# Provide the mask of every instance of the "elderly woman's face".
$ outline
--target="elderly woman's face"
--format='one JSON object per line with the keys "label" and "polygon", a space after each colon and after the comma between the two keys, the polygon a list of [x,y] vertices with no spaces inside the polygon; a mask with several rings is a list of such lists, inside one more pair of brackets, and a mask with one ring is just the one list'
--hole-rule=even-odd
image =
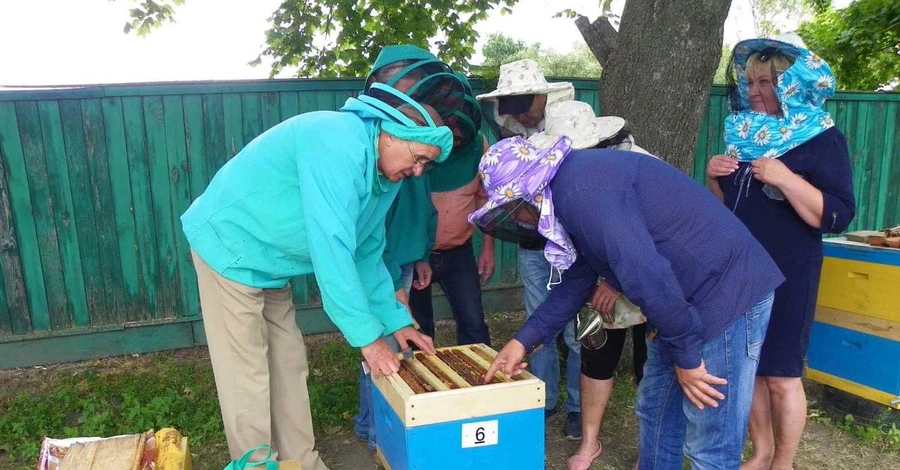
{"label": "elderly woman's face", "polygon": [[782,115],[781,107],[776,93],[775,82],[776,77],[773,77],[771,68],[766,64],[761,64],[751,68],[747,72],[746,77],[748,84],[748,98],[753,111],[779,116]]}
{"label": "elderly woman's face", "polygon": [[378,158],[377,163],[380,173],[393,183],[409,177],[419,177],[440,154],[440,148],[434,146],[412,141],[406,141],[382,132],[379,138],[378,147]]}

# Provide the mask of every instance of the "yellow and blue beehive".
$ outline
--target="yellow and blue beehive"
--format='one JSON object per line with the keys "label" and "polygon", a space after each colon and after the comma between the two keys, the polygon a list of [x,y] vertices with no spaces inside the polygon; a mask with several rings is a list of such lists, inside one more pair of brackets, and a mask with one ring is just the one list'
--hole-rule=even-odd
{"label": "yellow and blue beehive", "polygon": [[479,344],[438,349],[437,355],[430,356],[418,351],[413,359],[402,361],[401,373],[374,381],[373,396],[378,458],[388,470],[451,470],[485,468],[496,470],[542,470],[544,466],[544,383],[527,372],[513,378],[507,378],[498,373],[491,384],[483,385],[483,378],[497,353],[489,347]]}
{"label": "yellow and blue beehive", "polygon": [[807,377],[873,401],[900,409],[900,250],[875,247],[838,238],[824,240],[824,257],[819,288],[815,321],[812,327],[808,357]]}

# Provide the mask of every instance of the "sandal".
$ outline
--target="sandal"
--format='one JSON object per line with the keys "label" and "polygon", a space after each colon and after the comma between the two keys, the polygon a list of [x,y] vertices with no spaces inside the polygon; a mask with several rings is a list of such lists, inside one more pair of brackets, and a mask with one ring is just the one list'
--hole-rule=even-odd
{"label": "sandal", "polygon": [[589,470],[592,464],[599,458],[602,453],[602,445],[598,440],[598,448],[596,452],[589,457],[582,456],[577,454],[572,456],[567,459],[566,466],[566,470]]}
{"label": "sandal", "polygon": [[[279,465],[276,461],[272,460],[275,451],[268,445],[262,445],[249,450],[238,460],[230,462],[223,470],[246,470],[255,467],[264,466],[266,470],[277,470]],[[267,451],[268,455],[261,461],[257,462],[249,462],[250,458],[258,451]]]}

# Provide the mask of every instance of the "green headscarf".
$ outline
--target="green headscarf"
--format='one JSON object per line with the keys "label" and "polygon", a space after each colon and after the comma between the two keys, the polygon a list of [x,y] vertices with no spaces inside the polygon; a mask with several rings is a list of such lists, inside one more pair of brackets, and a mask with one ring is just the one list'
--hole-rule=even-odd
{"label": "green headscarf", "polygon": [[[400,139],[438,147],[441,154],[433,161],[440,163],[447,159],[453,149],[453,136],[451,130],[445,126],[437,126],[427,111],[418,103],[409,97],[388,86],[376,82],[371,87],[358,97],[350,97],[340,111],[345,112],[352,112],[365,119],[371,119],[380,120],[381,130]],[[421,126],[396,108],[406,105],[410,106],[418,112],[426,124]]]}

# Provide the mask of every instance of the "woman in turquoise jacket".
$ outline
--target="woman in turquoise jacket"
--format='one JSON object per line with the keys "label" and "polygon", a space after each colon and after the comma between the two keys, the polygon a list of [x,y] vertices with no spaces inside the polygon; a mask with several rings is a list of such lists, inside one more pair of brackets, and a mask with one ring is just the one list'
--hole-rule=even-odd
{"label": "woman in turquoise jacket", "polygon": [[395,299],[392,281],[383,261],[385,216],[404,177],[420,176],[427,164],[445,159],[451,151],[453,136],[434,110],[385,85],[375,84],[358,98],[350,98],[340,112],[315,111],[291,118],[260,135],[224,166],[181,218],[197,271],[203,317],[231,458],[236,459],[257,445],[270,444],[278,453],[278,459],[298,459],[305,470],[326,470],[314,447],[306,381],[308,370],[304,342],[296,322],[289,278],[313,273],[320,288],[324,310],[352,346],[359,347],[374,376],[398,372],[400,363],[382,336],[391,334],[405,348],[410,342],[428,352],[434,351],[431,339],[415,331],[409,311]]}
{"label": "woman in turquoise jacket", "polygon": [[[459,148],[469,148],[476,137],[480,144],[483,138],[477,133],[481,123],[481,113],[466,77],[461,74],[454,74],[449,67],[426,50],[412,45],[393,45],[385,47],[380,53],[366,81],[368,88],[376,83],[386,84],[408,95],[416,101],[433,107],[453,133],[454,149],[446,161],[457,160]],[[384,261],[391,275],[397,299],[408,305],[408,294],[412,286],[414,270],[417,278],[415,289],[423,289],[430,284],[431,270],[429,259],[435,240],[437,213],[432,203],[430,186],[436,174],[442,173],[439,164],[426,177],[408,178],[404,180],[386,218]],[[372,386],[370,378],[360,370],[360,409],[354,420],[354,430],[360,440],[366,441],[370,450],[375,450],[376,443],[375,428],[373,421],[374,411],[371,394]],[[471,182],[476,174],[480,153],[476,156],[466,183]]]}

